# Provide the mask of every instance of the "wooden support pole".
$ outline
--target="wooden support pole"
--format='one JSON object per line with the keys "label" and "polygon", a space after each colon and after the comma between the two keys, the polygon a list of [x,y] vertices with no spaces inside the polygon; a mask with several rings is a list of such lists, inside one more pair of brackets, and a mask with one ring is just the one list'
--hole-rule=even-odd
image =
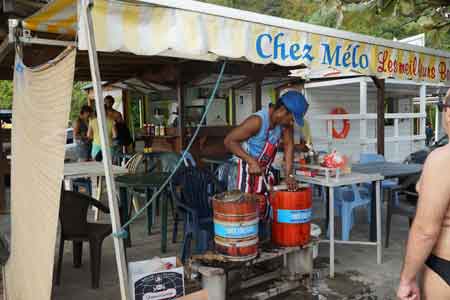
{"label": "wooden support pole", "polygon": [[185,142],[185,136],[186,132],[185,127],[185,89],[182,82],[181,77],[180,75],[177,81],[177,91],[178,113],[178,122],[179,142],[178,149],[180,152],[183,148],[184,150]]}
{"label": "wooden support pole", "polygon": [[262,81],[261,79],[257,79],[253,85],[253,89],[252,93],[254,109],[255,112],[261,110],[262,104],[262,87],[261,85]]}
{"label": "wooden support pole", "polygon": [[384,102],[385,94],[385,80],[383,79],[377,79],[378,82],[377,87],[378,87],[377,92],[377,153],[383,155],[385,154],[385,128],[384,124],[385,104],[385,100]]}
{"label": "wooden support pole", "polygon": [[236,108],[237,104],[236,99],[236,89],[232,88],[231,91],[231,115],[232,113],[231,124],[229,125],[233,126],[237,125],[236,122]]}

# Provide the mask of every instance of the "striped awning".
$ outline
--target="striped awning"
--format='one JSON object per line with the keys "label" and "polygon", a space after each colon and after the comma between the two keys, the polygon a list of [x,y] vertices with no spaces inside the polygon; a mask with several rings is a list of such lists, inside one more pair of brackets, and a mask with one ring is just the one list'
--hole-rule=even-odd
{"label": "striped awning", "polygon": [[[306,66],[312,69],[322,69],[326,67],[338,70],[344,74],[355,73],[383,78],[391,78],[421,82],[450,84],[450,52],[377,38],[275,17],[188,0],[144,0],[136,1],[114,0],[94,0],[92,11],[97,50],[105,52],[126,52],[138,55],[155,56],[172,56],[190,59],[213,60],[224,58],[235,60],[244,60],[259,64],[272,63],[283,66]],[[76,28],[76,6],[75,1],[65,0],[56,0],[48,7],[26,22],[38,29],[46,28],[55,32]],[[82,22],[83,18],[79,18],[78,46],[82,51],[87,49],[85,26]]]}
{"label": "striped awning", "polygon": [[23,28],[34,31],[54,33],[64,34],[66,35],[75,36],[77,31],[77,0],[55,0],[33,15],[23,21]]}

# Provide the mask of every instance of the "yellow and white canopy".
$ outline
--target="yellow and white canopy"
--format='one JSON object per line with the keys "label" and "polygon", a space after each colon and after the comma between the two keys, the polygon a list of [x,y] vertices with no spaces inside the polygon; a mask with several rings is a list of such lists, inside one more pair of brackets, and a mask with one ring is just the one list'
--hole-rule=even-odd
{"label": "yellow and white canopy", "polygon": [[[94,0],[92,12],[97,50],[108,52],[122,51],[142,55],[155,55],[212,60],[223,58],[245,60],[259,64],[273,63],[284,66],[307,66],[313,68],[329,66],[345,73],[351,72],[380,77],[390,77],[398,79],[450,84],[450,53],[443,51],[396,42],[299,22],[188,0],[144,0],[138,1]],[[25,21],[25,27],[40,31],[72,33],[77,27],[79,40],[78,47],[86,51],[85,28],[80,17],[77,23],[77,0],[56,0],[47,7]]]}

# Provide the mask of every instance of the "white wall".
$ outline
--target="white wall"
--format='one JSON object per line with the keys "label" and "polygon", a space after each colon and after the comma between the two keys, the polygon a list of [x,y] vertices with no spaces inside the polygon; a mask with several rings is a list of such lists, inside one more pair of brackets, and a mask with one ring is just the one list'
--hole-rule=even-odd
{"label": "white wall", "polygon": [[[310,105],[306,118],[310,125],[314,147],[318,150],[328,151],[335,149],[344,154],[351,156],[353,161],[358,161],[360,153],[363,152],[363,147],[366,146],[368,152],[376,152],[376,144],[370,144],[366,145],[361,141],[360,134],[360,120],[350,120],[351,129],[347,138],[343,140],[333,140],[331,147],[325,139],[328,137],[327,128],[327,121],[323,120],[315,120],[313,116],[328,114],[336,107],[341,106],[350,114],[360,114],[360,84],[357,82],[348,84],[320,87],[308,87],[306,84],[306,96]],[[424,148],[424,142],[403,141],[401,142],[385,142],[385,156],[387,160],[396,161],[401,161],[410,153]],[[237,104],[236,111],[238,124],[244,120],[253,112],[252,93],[251,89],[247,88],[236,92],[237,100]],[[376,88],[372,82],[367,82],[367,113],[376,113],[376,107],[377,97]],[[412,113],[412,97],[407,96],[401,97],[397,96],[398,106],[399,113]],[[399,136],[413,136],[413,119],[399,120]],[[267,106],[272,97],[273,86],[264,86],[262,93],[262,107]],[[376,120],[367,120],[367,130],[368,138],[376,139]],[[394,126],[385,126],[385,137],[394,137]],[[338,131],[342,128],[342,122],[336,120],[335,127]],[[299,135],[295,133],[295,141],[298,142]],[[243,96],[243,103],[240,102],[240,96]]]}
{"label": "white wall", "polygon": [[[331,146],[325,141],[319,141],[320,138],[325,139],[327,136],[327,121],[323,120],[314,120],[313,116],[324,114],[329,114],[334,107],[342,107],[350,114],[360,114],[360,87],[359,83],[352,83],[343,85],[320,87],[306,88],[306,93],[310,106],[306,119],[311,123],[311,130],[313,137],[313,142],[318,150],[328,151],[335,149],[342,153],[352,157],[352,161],[358,161],[361,153],[365,144],[361,141],[360,134],[360,120],[350,120],[351,129],[347,138],[343,140],[333,140]],[[424,147],[424,142],[402,141],[404,142],[385,142],[385,156],[387,160],[396,161],[401,161],[410,153]],[[377,97],[376,90],[372,83],[368,82],[367,105],[367,113],[376,113],[376,107]],[[413,135],[413,121],[410,119],[399,120],[399,136],[409,136]],[[405,97],[401,99],[397,98],[399,110],[398,112],[412,112],[412,98]],[[367,130],[368,138],[376,138],[376,120],[367,120]],[[385,137],[394,137],[394,126],[385,126]],[[376,152],[376,144],[371,144],[367,145],[367,152]],[[339,131],[342,127],[342,122],[336,121],[335,128]]]}

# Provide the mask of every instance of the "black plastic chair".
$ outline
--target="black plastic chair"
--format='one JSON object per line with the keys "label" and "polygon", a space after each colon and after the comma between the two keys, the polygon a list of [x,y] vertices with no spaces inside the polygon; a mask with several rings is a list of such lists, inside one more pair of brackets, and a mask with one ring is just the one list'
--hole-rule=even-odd
{"label": "black plastic chair", "polygon": [[62,191],[59,216],[61,225],[61,234],[59,250],[59,254],[56,273],[56,285],[60,285],[60,280],[62,263],[65,241],[72,241],[73,245],[73,264],[76,269],[82,266],[82,254],[83,242],[89,242],[90,250],[91,278],[91,284],[94,289],[99,287],[101,259],[102,244],[105,238],[112,233],[112,228],[110,224],[91,223],[87,222],[87,214],[89,206],[91,205],[96,207],[105,213],[109,213],[109,209],[98,201],[84,194],[71,191]]}
{"label": "black plastic chair", "polygon": [[[207,170],[196,168],[198,167],[189,167],[180,169],[174,177],[171,190],[173,199],[174,199],[180,216],[182,216],[184,227],[184,235],[182,249],[182,258],[183,263],[191,254],[191,242],[195,239],[196,245],[195,253],[202,253],[211,248],[213,236],[213,212],[211,200],[211,195],[225,191],[217,179]],[[177,228],[174,228],[173,236],[177,236]]]}
{"label": "black plastic chair", "polygon": [[415,216],[417,203],[418,199],[418,193],[412,190],[411,191],[411,186],[415,186],[415,184],[418,180],[420,176],[416,176],[411,176],[404,180],[401,184],[387,190],[389,191],[390,195],[388,198],[386,218],[386,226],[385,247],[388,248],[389,244],[391,226],[392,215],[398,215],[408,217],[410,227]]}

